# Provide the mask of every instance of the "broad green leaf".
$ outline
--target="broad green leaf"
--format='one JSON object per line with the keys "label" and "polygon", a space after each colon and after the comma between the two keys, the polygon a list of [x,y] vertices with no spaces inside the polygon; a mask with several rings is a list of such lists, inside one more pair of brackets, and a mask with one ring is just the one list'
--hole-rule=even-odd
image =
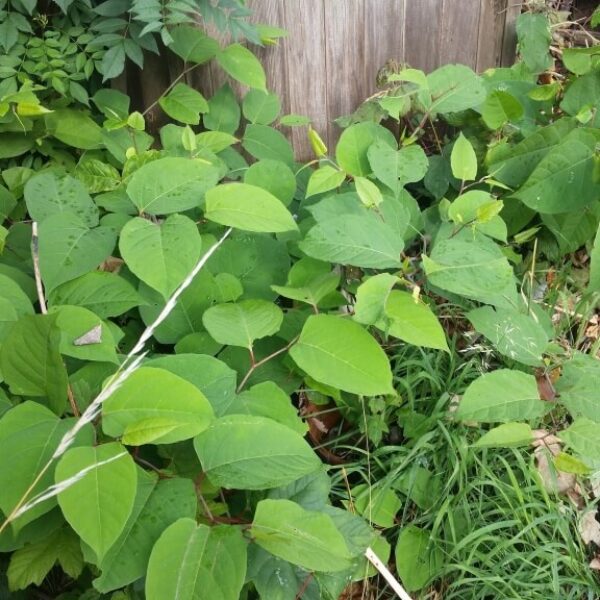
{"label": "broad green leaf", "polygon": [[208,309],[203,315],[203,323],[213,338],[221,344],[239,346],[250,349],[255,340],[275,334],[280,329],[283,317],[282,311],[276,304],[262,300],[244,300],[238,303],[227,303],[214,306]]}
{"label": "broad green leaf", "polygon": [[286,426],[303,436],[307,433],[308,428],[306,424],[300,417],[297,410],[293,405],[288,395],[272,381],[265,381],[254,386],[238,395],[229,405],[225,414],[230,415],[234,414],[249,415],[269,418]]}
{"label": "broad green leaf", "polygon": [[184,215],[175,214],[170,216],[159,225],[142,218],[131,219],[122,230],[119,241],[119,248],[122,256],[129,269],[146,284],[160,292],[166,300],[192,270],[196,264],[201,254],[202,241],[197,227],[193,221]]}
{"label": "broad green leaf", "polygon": [[264,125],[268,125],[275,121],[280,112],[281,106],[279,98],[276,94],[267,92],[257,89],[252,89],[245,95],[242,106],[243,114],[248,121],[253,124],[257,123]]}
{"label": "broad green leaf", "polygon": [[28,295],[24,290],[22,283],[13,278],[13,274],[10,267],[0,264],[0,266],[5,268],[4,272],[0,271],[0,297],[11,305],[15,312],[18,316],[33,315],[34,310]]}
{"label": "broad green leaf", "polygon": [[200,92],[183,83],[179,83],[170,90],[168,94],[160,98],[159,103],[161,107],[167,115],[179,122],[192,125],[198,125],[200,121],[200,113],[208,112],[209,107],[207,102]]}
{"label": "broad green leaf", "polygon": [[600,424],[585,417],[580,417],[573,422],[568,428],[558,433],[558,436],[571,448],[576,452],[584,457],[597,461],[600,454]]}
{"label": "broad green leaf", "polygon": [[271,499],[283,499],[290,500],[309,510],[319,510],[324,508],[329,502],[329,496],[331,489],[331,480],[325,471],[320,470],[303,477],[285,486],[274,488],[268,491],[267,497]]}
{"label": "broad green leaf", "polygon": [[339,170],[329,165],[324,165],[312,173],[308,182],[306,192],[306,198],[338,188],[344,181],[346,177],[346,173],[342,170]]}
{"label": "broad green leaf", "polygon": [[134,172],[127,187],[127,193],[139,211],[153,215],[168,214],[199,207],[206,192],[217,184],[219,177],[218,170],[212,165],[201,159],[190,159],[175,157],[167,157],[149,162]]}
{"label": "broad green leaf", "polygon": [[450,113],[462,111],[477,107],[485,100],[486,90],[480,77],[474,73],[472,69],[463,65],[454,65],[450,64],[438,68],[427,76],[427,81],[432,100],[428,107],[429,113]]}
{"label": "broad green leaf", "polygon": [[451,166],[454,177],[462,181],[471,181],[476,179],[477,173],[477,158],[473,146],[461,131],[453,146],[451,156]]}
{"label": "broad green leaf", "polygon": [[137,478],[135,463],[124,447],[117,443],[109,443],[94,447],[71,448],[62,457],[56,466],[55,479],[57,485],[86,470],[85,474],[69,487],[59,493],[58,502],[66,519],[82,540],[92,548],[100,562],[120,535],[132,510],[136,492]]}
{"label": "broad green leaf", "polygon": [[467,225],[491,237],[506,242],[507,236],[507,227],[505,223],[499,215],[504,205],[501,201],[496,200],[491,194],[480,190],[470,190],[460,195],[452,202],[448,208],[448,217],[456,224],[460,226]]}
{"label": "broad green leaf", "polygon": [[574,418],[585,417],[600,423],[600,361],[590,355],[577,353],[573,358],[563,364],[561,375],[555,386],[560,398],[560,403],[566,407]]}
{"label": "broad green leaf", "polygon": [[482,333],[496,348],[502,354],[521,363],[534,366],[540,366],[542,362],[542,355],[545,351],[549,341],[548,336],[543,327],[538,321],[534,312],[529,315],[520,313],[516,310],[493,308],[488,306],[475,309],[467,313],[467,317],[477,332]]}
{"label": "broad green leaf", "polygon": [[590,258],[591,258],[590,274],[587,291],[590,292],[600,292],[600,224],[599,224],[597,233],[596,233]]}
{"label": "broad green leaf", "polygon": [[373,325],[385,316],[384,310],[387,299],[392,289],[399,281],[398,277],[387,273],[381,273],[368,278],[358,287],[354,309],[354,320],[365,325]]}
{"label": "broad green leaf", "polygon": [[340,167],[346,172],[353,176],[366,176],[372,173],[372,168],[369,162],[368,151],[371,145],[378,140],[382,141],[395,150],[397,146],[394,138],[392,134],[381,126],[371,122],[365,122],[352,125],[343,131],[336,147],[336,160]]}
{"label": "broad green leaf", "polygon": [[159,480],[158,483],[146,474],[144,476],[150,483],[141,487],[141,476],[138,472],[138,492],[132,513],[121,535],[107,553],[100,565],[103,574],[92,583],[97,590],[104,593],[120,588],[139,579],[145,575],[153,547],[160,536],[168,527],[181,518],[195,519],[197,508],[197,499],[193,483],[190,479],[176,478]]}
{"label": "broad green leaf", "polygon": [[201,29],[187,25],[180,25],[169,30],[173,41],[168,47],[186,62],[190,62],[200,64],[207,62],[216,55],[219,50],[219,45],[217,40],[205,34]]}
{"label": "broad green leaf", "polygon": [[383,140],[378,138],[369,148],[367,154],[369,162],[375,176],[393,191],[397,192],[403,185],[420,181],[425,175],[429,165],[427,157],[421,147],[416,144],[403,147],[398,151]]}
{"label": "broad green leaf", "polygon": [[[552,214],[542,214],[541,219],[543,223],[555,237],[558,244],[558,249],[561,254],[565,255],[576,251],[582,246],[595,237],[598,226],[600,223],[600,203],[593,202],[580,211],[566,213]],[[593,271],[593,262],[590,270]],[[591,257],[593,261],[593,252]]]}
{"label": "broad green leaf", "polygon": [[72,213],[54,214],[46,218],[39,228],[39,262],[42,279],[48,294],[61,284],[76,278],[94,269],[110,255],[115,246],[116,236],[112,229],[102,226],[91,229],[78,217]]}
{"label": "broad green leaf", "polygon": [[562,58],[565,67],[573,73],[577,75],[584,75],[590,71],[600,66],[600,50],[596,44],[590,47],[568,48],[564,48]]}
{"label": "broad green leaf", "polygon": [[89,228],[98,225],[99,219],[98,210],[82,183],[71,177],[67,176],[59,178],[54,172],[42,172],[29,179],[24,188],[24,193],[28,211],[31,218],[40,223],[46,218],[55,214],[72,213],[79,217]]}
{"label": "broad green leaf", "polygon": [[368,208],[376,208],[383,200],[382,193],[375,183],[364,177],[355,177],[354,180],[357,193],[362,203]]}
{"label": "broad green leaf", "polygon": [[550,44],[552,40],[548,18],[544,14],[538,13],[537,14],[526,12],[518,17],[516,27],[518,42],[518,50],[520,55],[528,69],[534,73],[539,73],[551,67],[552,63],[552,58],[549,52]]}
{"label": "broad green leaf", "polygon": [[12,554],[7,571],[9,590],[14,591],[25,589],[31,585],[39,586],[54,565],[58,562],[64,571],[73,579],[78,578],[83,568],[83,558],[81,552],[79,539],[70,529],[60,528],[38,542],[29,543]]}
{"label": "broad green leaf", "polygon": [[[2,461],[0,469],[0,508],[5,515],[9,515],[54,453],[62,438],[74,424],[73,419],[60,419],[48,409],[36,402],[25,401],[6,412],[0,420],[0,454],[11,459]],[[50,511],[56,504],[56,498],[50,498],[34,507],[13,522],[12,527],[17,531],[27,524]],[[30,498],[46,490],[54,481],[55,464],[53,463],[30,492]],[[91,428],[87,427],[75,438],[74,446],[84,443],[92,444],[93,436]]]}
{"label": "broad green leaf", "polygon": [[248,415],[228,415],[215,420],[208,429],[195,438],[194,445],[201,462],[203,470],[214,485],[227,488],[260,490],[286,485],[309,473],[316,471],[320,466],[320,460],[302,436],[288,427],[268,418]]}
{"label": "broad green leaf", "polygon": [[87,158],[79,163],[74,172],[77,179],[83,183],[89,193],[96,193],[112,191],[118,188],[122,182],[120,173],[116,168],[109,164],[93,158]]}
{"label": "broad green leaf", "polygon": [[283,161],[268,159],[264,159],[258,161],[250,166],[244,174],[244,183],[259,187],[269,192],[278,199],[286,206],[290,204],[294,197],[296,190],[296,179],[291,169]]}
{"label": "broad green leaf", "polygon": [[252,156],[259,160],[266,159],[283,161],[288,166],[293,167],[294,161],[294,155],[291,145],[282,133],[270,126],[259,124],[251,124],[246,127],[242,143],[243,148]]}
{"label": "broad green leaf", "polygon": [[205,131],[196,135],[196,144],[199,149],[206,149],[216,154],[237,143],[240,141],[231,134],[219,131]]}
{"label": "broad green leaf", "polygon": [[32,315],[23,317],[12,327],[0,349],[0,369],[5,380],[13,394],[47,398],[50,406],[54,412],[61,415],[65,407],[67,395],[67,373],[59,352],[61,333],[57,325],[57,315]]}
{"label": "broad green leaf", "polygon": [[69,146],[84,150],[94,150],[102,147],[102,131],[99,125],[84,112],[73,109],[63,108],[64,109],[55,110],[45,116],[46,125],[50,134]]}
{"label": "broad green leaf", "polygon": [[118,316],[143,303],[142,299],[132,285],[125,279],[114,273],[98,271],[88,273],[71,281],[64,283],[53,290],[48,299],[50,306],[67,305],[80,306],[92,311],[101,318],[105,318]]}
{"label": "broad green leaf", "polygon": [[395,522],[395,517],[399,510],[402,504],[401,500],[393,490],[388,487],[384,487],[380,486],[373,489],[367,484],[360,484],[352,487],[352,504],[357,513],[370,523],[385,528],[389,528],[393,526]]}
{"label": "broad green leaf", "polygon": [[207,428],[214,416],[211,405],[203,394],[193,385],[180,377],[160,368],[140,367],[103,403],[103,415],[102,426],[105,433],[113,437],[123,436],[124,444],[137,446],[149,443],[158,444],[172,443],[191,438]]}
{"label": "broad green leaf", "polygon": [[164,600],[168,599],[189,600],[217,599],[222,600],[238,600],[245,580],[247,557],[247,544],[239,528],[228,526],[209,527],[201,524],[197,525],[194,519],[184,518],[178,520],[166,529],[155,544],[150,557],[145,586],[146,599],[151,600]]}
{"label": "broad green leaf", "polygon": [[206,194],[205,218],[221,224],[248,231],[261,232],[278,232],[297,231],[297,226],[293,217],[280,200],[264,189],[253,185],[238,183],[230,183],[217,186]]}
{"label": "broad green leaf", "polygon": [[564,452],[561,452],[553,458],[554,466],[557,470],[578,475],[589,475],[592,470],[582,461]]}
{"label": "broad green leaf", "polygon": [[491,240],[483,236],[474,236],[469,231],[465,234],[441,240],[436,243],[430,256],[423,255],[423,264],[430,283],[446,291],[484,302],[499,305],[510,305],[516,297],[513,269],[499,247]]}
{"label": "broad green leaf", "polygon": [[288,500],[275,500],[268,499],[258,502],[251,530],[252,537],[259,546],[276,556],[309,570],[332,572],[344,570],[350,566],[351,555],[345,540],[329,516],[321,512],[307,510]]}
{"label": "broad green leaf", "polygon": [[574,116],[576,120],[597,127],[600,121],[598,114],[598,108],[600,104],[600,70],[596,69],[591,72],[576,78],[566,90],[560,108],[568,114]]}
{"label": "broad green leaf", "polygon": [[431,579],[437,575],[442,566],[443,556],[440,549],[436,545],[429,532],[412,525],[408,525],[402,528],[399,534],[395,550],[396,569],[405,588],[410,592],[422,589]]}
{"label": "broad green leaf", "polygon": [[514,195],[526,205],[539,212],[554,214],[581,210],[585,206],[596,200],[600,192],[600,182],[594,180],[593,172],[595,167],[594,151],[600,139],[600,133],[591,129],[576,129],[569,134],[540,161],[527,180]]}
{"label": "broad green leaf", "polygon": [[155,358],[144,364],[149,367],[154,367],[166,370],[188,381],[201,391],[211,404],[217,416],[222,416],[230,405],[234,401],[237,375],[232,369],[223,362],[211,356],[194,354],[179,354]]}
{"label": "broad green leaf", "polygon": [[263,68],[260,62],[250,50],[240,44],[231,44],[223,50],[217,53],[216,57],[219,64],[230,76],[241,83],[266,92],[266,76]]}
{"label": "broad green leaf", "polygon": [[386,318],[390,321],[376,324],[391,335],[411,344],[422,347],[426,347],[449,351],[444,330],[429,306],[407,292],[392,290],[387,297],[384,310]]}
{"label": "broad green leaf", "polygon": [[518,420],[533,420],[542,416],[552,407],[540,399],[535,377],[522,372],[506,369],[498,370],[482,375],[468,386],[455,413],[457,419],[463,421],[492,422],[508,422]]}
{"label": "broad green leaf", "polygon": [[290,355],[301,369],[317,381],[348,392],[367,396],[393,394],[392,375],[389,362],[384,352],[374,338],[356,322],[340,317],[329,315],[315,315],[308,318],[302,330],[299,340],[290,350]]}
{"label": "broad green leaf", "polygon": [[482,118],[486,125],[492,130],[496,130],[502,127],[507,123],[511,122],[515,122],[522,118],[524,111],[523,106],[516,97],[506,92],[499,90],[493,90],[487,97],[481,109],[482,113]]}
{"label": "broad green leaf", "polygon": [[528,423],[510,422],[498,426],[487,432],[475,442],[474,447],[491,448],[507,448],[529,446],[534,438],[533,431]]}
{"label": "broad green leaf", "polygon": [[228,84],[224,84],[209,100],[209,112],[203,116],[203,123],[206,128],[210,130],[222,132],[230,134],[234,134],[239,127],[241,112],[237,99],[231,88]]}
{"label": "broad green leaf", "polygon": [[69,356],[82,360],[119,363],[116,353],[116,344],[109,326],[96,315],[83,307],[64,305],[50,309],[50,314],[56,314],[56,325],[60,331],[60,337],[59,350],[62,355]]}

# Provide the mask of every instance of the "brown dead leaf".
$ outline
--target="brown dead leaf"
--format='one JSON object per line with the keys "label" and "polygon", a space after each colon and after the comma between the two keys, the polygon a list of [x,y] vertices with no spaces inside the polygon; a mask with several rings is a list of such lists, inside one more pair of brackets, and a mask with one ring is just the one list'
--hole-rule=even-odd
{"label": "brown dead leaf", "polygon": [[582,538],[585,544],[593,543],[600,547],[600,523],[596,518],[598,513],[594,510],[589,510],[582,517],[579,524],[579,530]]}
{"label": "brown dead leaf", "polygon": [[595,314],[589,321],[585,331],[585,335],[592,340],[597,340],[600,336],[600,318],[598,314]]}
{"label": "brown dead leaf", "polygon": [[600,571],[600,556],[599,556],[595,558],[589,563],[589,567],[593,570],[597,570]]}
{"label": "brown dead leaf", "polygon": [[121,258],[110,256],[104,261],[99,265],[99,270],[103,271],[108,272],[118,273],[120,269],[124,262]]}

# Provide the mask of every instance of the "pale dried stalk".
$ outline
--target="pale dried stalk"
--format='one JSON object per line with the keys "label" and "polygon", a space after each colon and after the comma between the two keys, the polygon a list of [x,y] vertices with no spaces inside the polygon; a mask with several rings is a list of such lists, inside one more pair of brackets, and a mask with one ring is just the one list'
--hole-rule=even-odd
{"label": "pale dried stalk", "polygon": [[178,299],[213,254],[231,233],[232,229],[228,228],[223,235],[199,260],[191,272],[171,296],[158,316],[145,330],[136,344],[119,367],[106,386],[87,408],[71,429],[65,433],[53,455],[41,470],[12,511],[0,527],[0,533],[14,520],[40,502],[39,498],[43,496],[43,500],[53,496],[74,484],[78,479],[79,473],[63,483],[58,491],[56,485],[51,487],[37,495],[33,500],[27,503],[28,497],[44,475],[55,461],[70,447],[79,431],[87,424],[92,422],[100,412],[103,402],[115,392],[123,383],[140,365],[146,353],[139,354],[147,341],[151,338],[156,329],[167,317],[176,305]]}
{"label": "pale dried stalk", "polygon": [[47,314],[47,310],[39,263],[39,248],[38,225],[37,221],[32,221],[32,239],[31,244],[32,256],[34,271],[36,287],[40,309],[42,314]]}
{"label": "pale dried stalk", "polygon": [[412,599],[401,585],[392,574],[386,566],[369,546],[365,552],[365,556],[369,562],[373,565],[400,599],[404,600],[412,600]]}

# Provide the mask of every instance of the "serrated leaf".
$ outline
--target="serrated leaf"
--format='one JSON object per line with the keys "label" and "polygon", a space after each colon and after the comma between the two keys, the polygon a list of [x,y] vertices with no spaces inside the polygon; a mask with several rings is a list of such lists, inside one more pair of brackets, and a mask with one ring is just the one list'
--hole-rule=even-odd
{"label": "serrated leaf", "polygon": [[214,485],[227,488],[260,490],[286,485],[318,469],[320,465],[320,460],[307,443],[300,435],[288,427],[268,418],[248,415],[228,415],[215,420],[208,429],[195,438],[194,446],[199,457],[204,471]]}

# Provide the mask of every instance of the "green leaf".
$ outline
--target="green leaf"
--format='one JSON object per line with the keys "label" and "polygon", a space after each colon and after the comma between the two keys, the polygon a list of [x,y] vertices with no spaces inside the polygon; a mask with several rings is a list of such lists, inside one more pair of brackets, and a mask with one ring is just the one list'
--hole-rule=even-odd
{"label": "green leaf", "polygon": [[381,126],[371,122],[365,122],[352,125],[343,131],[336,147],[336,160],[340,167],[346,172],[353,176],[368,176],[372,171],[368,156],[368,151],[372,144],[378,140],[388,145],[391,149],[395,150],[397,146],[394,138],[392,134]]}
{"label": "green leaf", "polygon": [[56,325],[61,333],[60,337],[59,350],[61,354],[83,360],[115,363],[119,363],[116,353],[116,344],[109,326],[96,315],[83,307],[73,306],[59,306],[50,310],[50,314],[57,314]]}
{"label": "green leaf", "polygon": [[384,200],[381,192],[377,185],[372,182],[368,179],[364,177],[355,177],[354,180],[357,193],[362,203],[368,208],[375,208]]}
{"label": "green leaf", "polygon": [[185,518],[192,519],[196,516],[197,508],[196,492],[193,483],[190,479],[176,478],[158,480],[139,469],[138,474],[138,489],[133,510],[122,533],[103,559],[100,565],[102,573],[93,583],[95,589],[104,593],[123,587],[139,579],[145,575],[153,546],[165,530],[178,519]]}
{"label": "green leaf", "polygon": [[512,359],[527,365],[540,366],[542,361],[542,355],[546,349],[549,341],[548,336],[542,326],[537,320],[534,314],[528,315],[522,314],[515,310],[486,307],[480,307],[469,312],[466,316],[478,332],[483,334],[496,348],[500,353]]}
{"label": "green leaf", "polygon": [[473,146],[461,131],[453,146],[451,156],[451,165],[453,176],[462,181],[471,181],[476,179],[477,173],[477,158]]}
{"label": "green leaf", "polygon": [[122,73],[124,69],[126,57],[124,43],[118,43],[111,47],[105,52],[98,69],[103,75],[103,82],[116,77]]}
{"label": "green leaf", "polygon": [[143,303],[143,299],[127,280],[114,273],[98,271],[91,272],[59,286],[52,291],[48,298],[50,307],[61,305],[71,305],[80,306],[92,311],[101,318],[116,317]]}
{"label": "green leaf", "polygon": [[485,123],[491,130],[495,130],[499,129],[509,122],[515,122],[519,120],[523,117],[524,111],[523,106],[516,97],[506,92],[499,90],[493,90],[487,97],[481,109],[482,118]]}
{"label": "green leaf", "polygon": [[68,176],[58,178],[54,172],[42,172],[29,179],[24,187],[24,195],[30,217],[40,223],[48,217],[56,214],[71,213],[79,217],[90,228],[99,224],[99,211],[84,187],[78,180]]}
{"label": "green leaf", "polygon": [[173,443],[194,437],[208,427],[214,415],[210,404],[202,392],[196,387],[180,377],[160,368],[140,367],[104,402],[102,425],[104,432],[112,437],[123,436],[123,443],[136,446],[150,443],[157,444]]}
{"label": "green leaf", "polygon": [[231,134],[219,131],[205,131],[196,135],[196,139],[197,147],[201,150],[206,149],[216,154],[237,143],[239,140],[232,135]]}
{"label": "green leaf", "polygon": [[394,290],[389,293],[385,302],[385,316],[389,319],[389,323],[377,324],[391,335],[416,346],[434,348],[449,352],[445,334],[441,325],[429,306],[409,293]]}
{"label": "green leaf", "polygon": [[474,446],[484,448],[507,448],[529,446],[534,438],[533,432],[529,424],[514,422],[509,422],[496,427],[487,432],[475,442]]}
{"label": "green leaf", "polygon": [[[48,409],[36,402],[25,401],[6,412],[0,420],[0,451],[2,456],[11,457],[10,461],[4,460],[0,467],[0,509],[7,515],[11,513],[40,472],[53,455],[62,438],[74,424],[73,419],[60,419]],[[12,526],[16,531],[49,511],[56,506],[56,498],[51,498],[38,504],[13,522]],[[46,490],[54,481],[54,462],[30,491],[29,499]],[[92,430],[87,426],[76,438],[74,444],[92,443]]]}
{"label": "green leaf", "polygon": [[241,113],[236,97],[231,88],[228,84],[224,84],[209,100],[209,112],[203,118],[203,124],[207,129],[231,134],[235,133],[239,126]]}
{"label": "green leaf", "polygon": [[296,179],[293,172],[286,164],[279,160],[263,159],[251,165],[244,174],[244,183],[262,188],[276,197],[287,207],[292,201],[296,191]]}
{"label": "green leaf", "polygon": [[217,53],[216,57],[219,64],[228,74],[236,80],[245,85],[266,92],[266,76],[263,68],[260,62],[252,52],[247,48],[239,44],[231,44],[222,51]]}
{"label": "green leaf", "polygon": [[373,488],[366,484],[360,484],[352,487],[352,504],[356,512],[371,523],[384,528],[389,528],[393,526],[395,522],[395,517],[399,510],[402,504],[401,500],[392,489],[380,486]]}
{"label": "green leaf", "polygon": [[302,330],[299,340],[290,350],[290,354],[298,366],[311,377],[320,382],[338,389],[366,396],[393,394],[392,375],[389,362],[384,352],[374,338],[358,324],[350,320],[330,315],[315,315],[308,318]]}
{"label": "green leaf", "polygon": [[205,218],[221,224],[248,231],[261,232],[278,232],[297,231],[297,226],[293,217],[280,200],[264,189],[251,185],[239,183],[230,183],[220,185],[209,191],[206,196]]}
{"label": "green leaf", "polygon": [[265,381],[254,386],[248,390],[235,397],[228,407],[225,414],[229,415],[236,414],[249,415],[269,418],[290,428],[303,437],[307,432],[308,428],[306,424],[300,417],[297,410],[293,405],[288,395],[272,381]]}
{"label": "green leaf", "polygon": [[379,139],[370,146],[367,153],[369,162],[375,176],[393,191],[397,193],[403,185],[420,181],[425,176],[429,165],[427,157],[421,147],[416,144],[409,145],[396,150],[383,140]]}
{"label": "green leaf", "polygon": [[549,52],[550,45],[552,38],[548,19],[545,14],[539,13],[538,14],[525,12],[518,17],[516,27],[518,42],[518,49],[522,59],[529,70],[534,73],[539,73],[551,67],[552,63],[552,59]]}
{"label": "green leaf", "polygon": [[392,289],[399,281],[398,277],[387,273],[381,273],[367,279],[358,287],[354,309],[354,320],[365,325],[373,325],[385,316],[384,310],[387,299]]}
{"label": "green leaf", "polygon": [[253,157],[260,160],[265,159],[284,161],[288,166],[292,167],[294,163],[294,156],[292,148],[290,144],[283,134],[270,126],[258,124],[251,124],[246,127],[242,143],[243,148]]}
{"label": "green leaf", "polygon": [[585,417],[580,417],[573,422],[568,428],[558,433],[558,436],[571,448],[576,452],[581,455],[596,461],[600,455],[600,424]]}
{"label": "green leaf", "polygon": [[264,125],[268,125],[275,121],[280,112],[281,106],[279,98],[276,94],[270,93],[256,89],[252,89],[245,95],[242,106],[243,113],[246,119],[251,123],[256,123]]}
{"label": "green leaf", "polygon": [[214,485],[227,488],[260,490],[286,485],[318,469],[320,465],[320,460],[302,436],[288,427],[268,418],[248,415],[228,415],[215,420],[208,429],[195,438],[194,445],[201,462],[203,470]]}
{"label": "green leaf", "polygon": [[595,130],[582,128],[573,131],[558,145],[552,149],[539,163],[524,184],[514,195],[526,205],[539,212],[552,214],[576,211],[596,200],[600,192],[600,182],[594,181],[593,173],[595,165],[594,155],[596,146],[600,140],[600,134]]}
{"label": "green leaf", "polygon": [[589,280],[587,290],[589,292],[600,292],[600,224],[599,224],[597,233],[596,233],[590,258],[591,260]]}
{"label": "green leaf", "polygon": [[[87,158],[78,164],[74,173],[79,180],[84,184],[89,193],[98,193],[110,191],[117,189],[121,184],[121,176],[118,170],[111,165],[96,159],[91,158]],[[96,225],[98,221],[90,223]]]}
{"label": "green leaf", "polygon": [[468,231],[466,235],[443,239],[436,243],[430,257],[423,255],[423,264],[430,283],[446,291],[484,302],[500,305],[511,304],[516,295],[513,270],[501,250],[495,243],[484,236],[474,236]]}
{"label": "green leaf", "polygon": [[351,556],[343,536],[338,530],[329,516],[321,512],[307,510],[288,500],[275,500],[268,499],[258,502],[251,530],[252,537],[259,546],[276,556],[309,570],[324,572],[333,572],[347,569],[350,565]]}
{"label": "green leaf", "polygon": [[100,561],[120,535],[132,510],[136,492],[137,478],[135,463],[124,447],[117,443],[109,443],[94,447],[71,448],[62,457],[56,467],[55,480],[58,484],[86,470],[85,474],[69,487],[58,494],[58,502],[65,517],[74,530],[94,551]]}
{"label": "green leaf", "polygon": [[314,171],[312,173],[308,182],[306,192],[306,198],[338,188],[344,181],[346,177],[346,173],[329,165],[325,165]]}
{"label": "green leaf", "polygon": [[202,242],[198,229],[194,222],[184,215],[172,214],[159,225],[147,219],[135,218],[129,221],[122,230],[119,241],[119,249],[124,260],[131,272],[167,299],[192,270],[200,257]]}
{"label": "green leaf", "polygon": [[56,562],[60,563],[64,571],[74,578],[79,577],[83,568],[83,559],[78,538],[73,532],[65,528],[61,528],[39,541],[27,544],[15,552],[11,557],[7,572],[9,589],[13,591],[25,589],[31,585],[40,585]]}
{"label": "green leaf", "polygon": [[457,419],[463,421],[492,422],[508,422],[518,420],[531,420],[541,417],[552,407],[540,399],[535,377],[522,372],[506,369],[498,370],[482,375],[468,386],[455,413]]}
{"label": "green leaf", "polygon": [[65,109],[55,110],[44,117],[50,134],[62,142],[68,145],[79,149],[88,150],[99,149],[102,145],[102,130],[86,113],[71,109]]}
{"label": "green leaf", "polygon": [[562,55],[563,62],[566,68],[576,75],[584,75],[593,69],[597,68],[600,64],[600,48],[597,46],[578,48],[564,48]]}
{"label": "green leaf", "polygon": [[61,335],[56,323],[57,315],[32,315],[23,317],[13,326],[0,348],[0,369],[13,394],[40,397],[47,397],[50,406],[54,412],[60,415],[64,411],[67,394],[67,373],[59,352],[59,346]]}
{"label": "green leaf", "polygon": [[39,262],[41,274],[47,293],[49,293],[61,284],[93,270],[110,255],[115,246],[116,236],[112,229],[100,226],[90,230],[80,218],[70,213],[63,213],[54,215],[46,218],[39,228]]}
{"label": "green leaf", "polygon": [[183,83],[179,83],[170,90],[168,94],[160,98],[159,103],[161,107],[167,115],[179,122],[192,125],[198,125],[200,121],[199,113],[204,113],[209,111],[209,105],[201,93]]}
{"label": "green leaf", "polygon": [[585,417],[600,423],[600,389],[598,384],[600,376],[600,361],[590,355],[576,353],[573,358],[563,364],[561,375],[555,386],[560,397],[560,401],[569,411],[573,417]]}
{"label": "green leaf", "polygon": [[154,215],[175,213],[199,207],[206,192],[217,184],[219,177],[217,169],[212,165],[200,159],[190,159],[175,157],[167,157],[152,161],[144,165],[135,172],[131,178],[127,187],[127,193],[139,211]]}
{"label": "green leaf", "polygon": [[156,543],[151,553],[145,587],[146,599],[151,600],[163,600],[170,598],[181,600],[199,600],[206,598],[225,600],[238,600],[245,580],[247,556],[247,544],[238,528],[231,526],[223,526],[209,527],[205,525],[197,525],[193,519],[182,518],[178,520],[165,530]]}
{"label": "green leaf", "polygon": [[477,107],[486,99],[486,89],[480,77],[470,68],[464,65],[454,65],[450,64],[438,68],[427,76],[427,81],[432,99],[431,103],[427,108],[430,113],[452,113],[466,110]]}
{"label": "green leaf", "polygon": [[438,574],[442,566],[443,555],[431,537],[430,533],[413,525],[409,525],[402,528],[398,537],[395,552],[396,568],[403,584],[409,592],[420,590],[434,577]]}
{"label": "green leaf", "polygon": [[201,29],[187,25],[180,25],[169,30],[173,41],[168,47],[186,62],[190,62],[200,64],[207,62],[216,55],[219,50],[219,45],[217,41],[204,33]]}
{"label": "green leaf", "polygon": [[479,190],[470,190],[460,195],[452,202],[448,208],[448,218],[458,225],[468,225],[484,234],[502,241],[506,242],[507,236],[507,228],[506,224],[499,215],[504,205],[502,201],[498,201],[489,193]]}

